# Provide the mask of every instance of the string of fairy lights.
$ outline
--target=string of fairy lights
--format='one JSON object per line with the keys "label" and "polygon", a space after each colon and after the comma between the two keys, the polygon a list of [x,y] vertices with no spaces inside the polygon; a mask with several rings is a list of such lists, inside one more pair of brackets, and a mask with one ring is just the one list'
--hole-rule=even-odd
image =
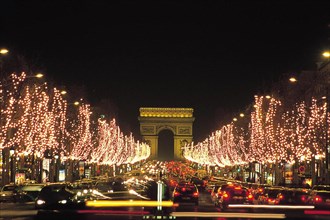
{"label": "string of fairy lights", "polygon": [[209,165],[216,165],[221,167],[245,164],[252,162],[256,162],[264,164],[269,163],[277,163],[283,161],[293,164],[297,161],[310,161],[312,157],[325,158],[325,142],[327,134],[326,125],[330,121],[330,117],[326,118],[327,105],[326,101],[320,102],[313,97],[309,106],[304,102],[296,103],[291,111],[283,111],[281,107],[283,103],[275,98],[267,98],[264,96],[255,96],[254,104],[254,108],[250,115],[249,120],[246,127],[239,127],[236,123],[232,122],[223,126],[218,130],[212,133],[208,138],[201,142],[196,144],[193,142],[184,146],[183,154],[186,159],[200,164]]}
{"label": "string of fairy lights", "polygon": [[132,133],[128,136],[123,134],[114,119],[109,122],[103,119],[99,119],[95,129],[92,125],[93,123],[91,119],[92,112],[90,104],[82,103],[78,108],[77,113],[73,116],[68,114],[69,104],[57,88],[49,88],[47,83],[39,84],[28,82],[27,76],[24,72],[19,75],[14,73],[9,77],[10,81],[6,80],[0,81],[0,150],[14,147],[16,156],[27,155],[32,155],[38,158],[43,158],[46,153],[50,152],[54,155],[60,156],[61,160],[83,160],[87,162],[100,164],[115,165],[134,163],[145,159],[150,156],[150,146],[145,143],[134,140]]}

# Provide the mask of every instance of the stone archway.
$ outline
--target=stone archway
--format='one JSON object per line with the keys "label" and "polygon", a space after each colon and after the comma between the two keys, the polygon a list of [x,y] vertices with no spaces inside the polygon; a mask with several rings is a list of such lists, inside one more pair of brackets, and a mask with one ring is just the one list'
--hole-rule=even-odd
{"label": "stone archway", "polygon": [[158,135],[162,130],[166,129],[172,131],[174,135],[174,160],[184,160],[182,153],[182,148],[185,143],[191,143],[193,139],[193,123],[195,119],[193,116],[193,108],[152,108],[140,107],[140,115],[138,119],[140,123],[140,132],[143,140],[149,144],[151,148],[151,154],[149,159],[158,159]]}

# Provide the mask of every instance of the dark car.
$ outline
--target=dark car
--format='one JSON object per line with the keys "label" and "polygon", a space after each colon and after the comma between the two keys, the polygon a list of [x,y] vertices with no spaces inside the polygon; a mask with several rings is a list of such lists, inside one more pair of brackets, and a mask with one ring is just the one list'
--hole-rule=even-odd
{"label": "dark car", "polygon": [[19,186],[15,184],[7,184],[2,187],[0,191],[0,202],[16,202],[17,200],[17,192],[19,188]]}
{"label": "dark car", "polygon": [[35,202],[35,208],[38,209],[49,209],[53,210],[56,209],[70,209],[78,206],[78,205],[80,201],[76,200],[75,193],[68,188],[68,184],[56,183],[54,184],[50,184],[42,188]]}
{"label": "dark car", "polygon": [[310,190],[306,189],[299,188],[295,189],[290,188],[286,188],[279,193],[278,192],[277,197],[275,200],[275,204],[284,205],[307,205],[307,202],[310,195]]}
{"label": "dark car", "polygon": [[174,188],[172,196],[174,204],[175,203],[193,203],[196,205],[198,205],[199,197],[199,193],[198,189],[196,185],[192,183],[188,183],[184,182],[186,183],[180,183]]}
{"label": "dark car", "polygon": [[312,188],[312,190],[321,190],[330,191],[330,185],[314,185]]}
{"label": "dark car", "polygon": [[313,190],[311,193],[310,198],[309,196],[308,204],[314,205],[316,209],[321,209],[330,210],[330,191],[322,190]]}
{"label": "dark car", "polygon": [[42,188],[48,184],[40,183],[42,184],[34,183],[36,184],[31,183],[31,184],[24,185],[20,188],[19,189],[17,193],[17,201],[20,202],[24,203],[25,202],[34,202],[38,196]]}
{"label": "dark car", "polygon": [[262,193],[258,198],[258,204],[269,205],[274,205],[278,202],[277,199],[278,194],[283,192],[285,189],[284,187],[278,186],[274,186],[272,187],[265,187],[263,192]]}
{"label": "dark car", "polygon": [[217,204],[221,210],[223,210],[227,209],[230,204],[252,204],[253,202],[253,196],[248,189],[248,188],[241,186],[243,185],[235,184],[225,184],[220,187],[219,186],[218,193]]}

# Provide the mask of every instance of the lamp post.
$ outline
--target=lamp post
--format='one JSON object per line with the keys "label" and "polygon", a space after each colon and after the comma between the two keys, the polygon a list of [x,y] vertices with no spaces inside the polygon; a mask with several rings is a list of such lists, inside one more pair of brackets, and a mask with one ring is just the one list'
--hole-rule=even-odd
{"label": "lamp post", "polygon": [[[1,58],[2,55],[5,55],[10,51],[6,50],[8,49],[2,48],[0,50],[0,56],[1,54],[0,58]],[[0,77],[2,73],[3,63],[2,59],[0,59],[0,60]]]}
{"label": "lamp post", "polygon": [[329,123],[328,119],[329,115],[328,116],[329,106],[329,95],[330,75],[330,51],[324,51],[322,55],[325,59],[322,63],[318,70],[321,74],[325,76],[323,79],[322,84],[325,88],[325,97],[322,97],[326,102],[325,131],[326,129],[325,138],[325,161],[324,172],[325,182],[326,184],[330,184],[330,176],[329,171],[330,173],[329,154]]}
{"label": "lamp post", "polygon": [[328,86],[327,84],[326,91],[326,98],[325,96],[326,102],[326,114],[325,121],[326,119],[325,125],[326,129],[325,140],[325,170],[324,168],[325,174],[325,182],[328,184],[330,184],[330,179],[329,181],[330,176],[329,174],[330,170],[329,163],[329,145],[328,141],[329,137],[329,130],[328,113],[329,109],[328,104],[329,106],[328,91]]}
{"label": "lamp post", "polygon": [[55,173],[54,182],[58,182],[59,180],[58,176],[59,174],[59,170],[58,166],[59,156],[57,153],[54,157],[55,159]]}
{"label": "lamp post", "polygon": [[14,155],[15,151],[13,145],[10,149],[9,153],[11,154],[9,154],[10,158],[9,156],[10,160],[10,182],[15,182],[15,172],[14,174],[15,170],[14,165],[15,165],[14,160]]}

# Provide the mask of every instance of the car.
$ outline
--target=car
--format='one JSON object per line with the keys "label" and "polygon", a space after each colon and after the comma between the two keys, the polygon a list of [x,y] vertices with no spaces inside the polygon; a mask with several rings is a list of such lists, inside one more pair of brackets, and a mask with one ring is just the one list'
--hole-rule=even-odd
{"label": "car", "polygon": [[312,188],[312,190],[321,190],[330,191],[330,185],[314,185]]}
{"label": "car", "polygon": [[17,192],[19,188],[19,186],[15,184],[7,184],[3,186],[0,191],[0,202],[16,202],[17,200]]}
{"label": "car", "polygon": [[173,191],[172,196],[173,202],[176,203],[193,203],[196,205],[198,205],[199,201],[199,191],[196,185],[192,183],[184,182],[179,182],[181,183],[177,184]]}
{"label": "car", "polygon": [[218,192],[217,204],[221,210],[222,211],[228,209],[230,204],[253,204],[253,196],[248,189],[248,188],[242,186],[242,185],[235,183],[234,184],[230,183],[229,184],[225,184],[219,187]]}
{"label": "car", "polygon": [[258,204],[267,205],[274,205],[278,202],[277,198],[278,194],[284,191],[285,189],[285,187],[279,186],[273,186],[271,187],[265,187],[263,192],[262,192],[258,198]]}
{"label": "car", "polygon": [[308,200],[308,204],[313,205],[314,205],[316,209],[321,209],[330,210],[330,191],[322,190],[312,190],[312,191]]}
{"label": "car", "polygon": [[206,181],[203,181],[205,180],[199,178],[195,176],[193,176],[190,181],[191,182],[196,185],[199,191],[205,190],[206,185]]}
{"label": "car", "polygon": [[278,205],[307,205],[307,202],[310,195],[310,190],[306,189],[298,188],[286,188],[277,194],[277,198],[275,200],[275,204]]}
{"label": "car", "polygon": [[38,209],[56,210],[59,209],[71,209],[77,207],[78,207],[79,204],[83,204],[82,201],[76,199],[76,193],[70,190],[68,186],[70,186],[68,184],[64,183],[53,183],[47,185],[42,188],[40,192],[35,201],[35,208]]}
{"label": "car", "polygon": [[30,184],[24,185],[18,190],[17,195],[17,201],[20,202],[34,202],[39,194],[42,188],[48,184],[45,183],[37,183],[33,184]]}

